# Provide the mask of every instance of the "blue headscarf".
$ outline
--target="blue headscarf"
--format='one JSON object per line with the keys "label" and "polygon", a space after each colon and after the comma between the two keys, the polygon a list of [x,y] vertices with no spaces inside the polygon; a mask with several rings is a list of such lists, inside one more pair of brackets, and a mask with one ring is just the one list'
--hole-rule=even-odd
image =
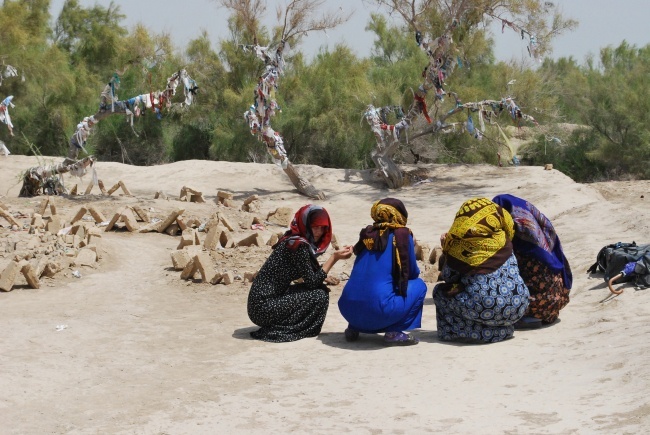
{"label": "blue headscarf", "polygon": [[512,241],[514,252],[535,258],[557,273],[562,273],[563,281],[566,288],[571,290],[572,284],[572,274],[566,258],[562,250],[560,241],[550,220],[531,203],[523,199],[507,194],[494,196],[492,201],[499,205],[510,213],[513,219],[515,227],[515,235]]}

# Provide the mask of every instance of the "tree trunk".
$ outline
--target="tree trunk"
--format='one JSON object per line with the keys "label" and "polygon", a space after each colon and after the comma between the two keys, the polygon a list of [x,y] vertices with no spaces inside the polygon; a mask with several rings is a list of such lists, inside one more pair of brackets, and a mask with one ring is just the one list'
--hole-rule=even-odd
{"label": "tree trunk", "polygon": [[289,177],[291,181],[300,193],[308,197],[322,200],[326,198],[324,192],[318,190],[308,181],[300,176],[300,175],[294,166],[289,162],[286,169],[284,169],[285,172]]}
{"label": "tree trunk", "polygon": [[50,195],[58,195],[66,192],[56,176],[62,174],[72,171],[79,171],[93,164],[94,160],[92,156],[88,156],[83,159],[70,164],[68,159],[61,163],[54,165],[33,167],[25,171],[23,178],[23,185],[20,190],[19,197],[31,197],[39,195],[41,191],[47,191],[46,193]]}
{"label": "tree trunk", "polygon": [[391,158],[381,154],[382,153],[375,153],[371,156],[374,162],[381,172],[382,176],[390,189],[399,189],[403,186],[404,180],[401,171]]}

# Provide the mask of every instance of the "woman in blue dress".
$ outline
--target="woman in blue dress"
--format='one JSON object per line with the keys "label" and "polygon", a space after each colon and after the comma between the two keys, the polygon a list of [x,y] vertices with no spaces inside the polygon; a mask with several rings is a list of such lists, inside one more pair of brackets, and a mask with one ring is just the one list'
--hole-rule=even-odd
{"label": "woman in blue dress", "polygon": [[410,345],[417,344],[418,340],[404,331],[420,328],[424,298],[427,291],[425,283],[419,277],[420,272],[416,262],[413,235],[406,226],[408,214],[402,202],[393,198],[385,198],[374,203],[371,210],[371,217],[375,223],[361,230],[359,240],[354,247],[354,252],[357,256],[349,280],[345,286],[338,303],[340,311],[349,324],[345,332],[346,341],[357,341],[360,332],[367,333],[385,333],[383,342],[387,345]]}

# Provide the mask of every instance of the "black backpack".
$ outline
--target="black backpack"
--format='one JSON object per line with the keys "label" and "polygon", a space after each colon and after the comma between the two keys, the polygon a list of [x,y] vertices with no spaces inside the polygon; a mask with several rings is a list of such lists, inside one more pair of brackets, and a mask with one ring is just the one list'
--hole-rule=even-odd
{"label": "black backpack", "polygon": [[604,272],[604,280],[607,282],[613,277],[622,272],[626,264],[632,262],[636,262],[634,273],[618,279],[617,282],[626,282],[634,280],[636,285],[640,287],[650,287],[650,244],[637,245],[636,242],[629,243],[620,242],[604,246],[598,253],[596,262],[588,269],[588,273]]}

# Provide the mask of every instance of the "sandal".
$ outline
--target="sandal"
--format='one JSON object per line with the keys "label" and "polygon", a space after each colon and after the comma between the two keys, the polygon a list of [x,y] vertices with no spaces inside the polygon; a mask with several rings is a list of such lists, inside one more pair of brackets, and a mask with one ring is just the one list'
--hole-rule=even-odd
{"label": "sandal", "polygon": [[349,327],[347,328],[346,328],[344,332],[346,341],[349,342],[353,342],[359,339],[359,331],[353,329]]}
{"label": "sandal", "polygon": [[419,340],[407,333],[401,332],[387,332],[384,337],[384,345],[389,346],[404,346],[415,345],[419,343]]}

